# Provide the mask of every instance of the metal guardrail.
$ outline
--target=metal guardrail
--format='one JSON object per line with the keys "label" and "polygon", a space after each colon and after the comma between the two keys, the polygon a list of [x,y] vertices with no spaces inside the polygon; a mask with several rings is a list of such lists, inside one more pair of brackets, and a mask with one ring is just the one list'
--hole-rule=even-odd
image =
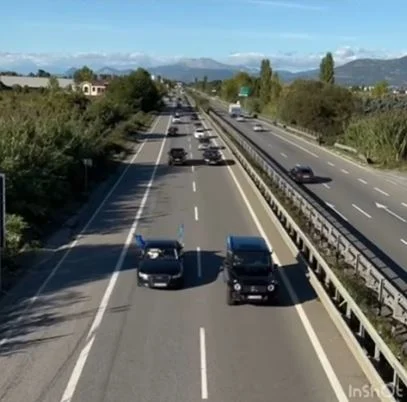
{"label": "metal guardrail", "polygon": [[390,275],[394,276],[392,270],[372,252],[365,247],[354,235],[333,216],[332,212],[323,207],[290,178],[287,173],[274,162],[269,155],[260,149],[242,132],[212,111],[221,126],[230,132],[235,133],[234,137],[238,142],[263,169],[269,177],[300,209],[304,215],[309,217],[311,223],[333,248],[337,252],[342,255],[346,263],[354,268],[357,273],[364,279],[367,287],[376,293],[379,304],[387,306],[392,312],[393,319],[407,326],[407,297],[391,280]]}
{"label": "metal guardrail", "polygon": [[[257,115],[257,119],[266,123],[272,126],[274,126],[298,136],[305,137],[309,140],[314,142],[318,142],[318,137],[319,139],[320,134],[311,130],[296,127],[285,124],[276,120],[273,120],[261,114]],[[357,149],[340,143],[335,143],[334,147],[353,154],[357,155],[358,151]],[[216,100],[227,108],[228,103],[218,97]],[[210,97],[206,94],[203,95],[210,99]]]}
{"label": "metal guardrail", "polygon": [[[310,266],[317,276],[323,279],[326,291],[330,291],[331,297],[335,302],[337,309],[342,310],[343,314],[355,337],[357,337],[374,369],[381,368],[386,374],[382,379],[388,388],[388,397],[381,400],[394,400],[393,396],[402,395],[406,396],[407,384],[407,374],[405,369],[386,344],[360,308],[350,295],[314,245],[312,240],[304,234],[298,225],[276,198],[260,176],[227,135],[223,134],[223,139],[253,180],[300,250]],[[334,245],[335,249],[341,252],[347,262],[353,265],[358,272],[365,278],[367,286],[377,292],[378,297],[390,307],[394,309],[393,314],[398,311],[402,314],[397,317],[405,323],[405,305],[400,303],[403,297],[371,263],[359,250],[355,249],[350,240],[344,236],[340,228],[333,226],[332,217],[328,216],[294,186],[290,184],[277,168],[270,166],[270,161],[265,159],[235,128],[214,113],[210,118],[220,129],[232,136],[235,141],[251,156],[262,169],[309,218],[319,234],[319,240],[323,239]],[[387,363],[387,367],[391,367],[391,374],[383,368],[383,363]],[[358,324],[355,329],[355,320]]]}

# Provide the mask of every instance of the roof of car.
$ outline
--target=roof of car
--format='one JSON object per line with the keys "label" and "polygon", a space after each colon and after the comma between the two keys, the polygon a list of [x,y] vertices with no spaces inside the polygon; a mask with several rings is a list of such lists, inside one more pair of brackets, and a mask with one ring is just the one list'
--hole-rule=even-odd
{"label": "roof of car", "polygon": [[299,170],[310,170],[312,171],[311,167],[307,166],[303,166],[299,165],[301,166],[295,166],[294,169]]}
{"label": "roof of car", "polygon": [[158,248],[169,247],[173,247],[175,248],[179,246],[179,242],[178,241],[173,239],[157,238],[153,238],[151,239],[146,239],[145,242],[145,248]]}
{"label": "roof of car", "polygon": [[232,250],[237,251],[270,251],[265,240],[263,237],[255,236],[228,236],[227,241],[227,247]]}

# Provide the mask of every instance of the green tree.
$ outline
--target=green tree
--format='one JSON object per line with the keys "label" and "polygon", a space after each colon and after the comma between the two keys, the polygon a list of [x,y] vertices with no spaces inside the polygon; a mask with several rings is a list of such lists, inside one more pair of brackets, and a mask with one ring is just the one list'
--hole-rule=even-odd
{"label": "green tree", "polygon": [[84,66],[80,69],[76,70],[73,76],[75,83],[78,84],[86,81],[91,82],[95,80],[96,79],[96,75],[93,70],[86,66]]}
{"label": "green tree", "polygon": [[60,90],[60,87],[58,79],[54,76],[51,76],[49,79],[48,83],[48,87],[51,91],[55,91]]}
{"label": "green tree", "polygon": [[208,77],[206,76],[204,76],[202,84],[202,89],[204,92],[207,91]]}
{"label": "green tree", "polygon": [[266,59],[261,61],[260,78],[260,87],[259,96],[261,101],[263,105],[269,104],[271,97],[271,91],[272,83],[271,85],[272,75],[272,70],[270,60]]}
{"label": "green tree", "polygon": [[328,52],[325,57],[321,60],[320,67],[320,72],[319,77],[321,81],[329,84],[333,84],[335,83],[334,62],[333,56],[331,52]]}
{"label": "green tree", "polygon": [[108,85],[107,96],[117,102],[127,105],[131,110],[136,111],[140,110],[144,112],[148,112],[157,108],[160,100],[160,95],[156,85],[152,79],[148,71],[140,68],[127,76],[117,77]]}
{"label": "green tree", "polygon": [[389,86],[387,81],[383,80],[384,81],[377,82],[372,91],[372,95],[376,98],[380,98],[383,97],[388,94],[389,90]]}
{"label": "green tree", "polygon": [[37,72],[37,77],[47,78],[52,76],[51,75],[49,72],[48,72],[42,69],[39,69]]}
{"label": "green tree", "polygon": [[272,79],[270,85],[270,94],[271,100],[275,102],[279,99],[282,92],[282,86],[278,73],[275,72],[272,77]]}

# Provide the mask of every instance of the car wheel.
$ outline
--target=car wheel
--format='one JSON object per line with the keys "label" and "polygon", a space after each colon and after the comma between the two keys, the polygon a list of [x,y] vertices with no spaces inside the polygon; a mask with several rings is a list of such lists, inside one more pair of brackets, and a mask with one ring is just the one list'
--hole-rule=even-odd
{"label": "car wheel", "polygon": [[233,298],[233,293],[231,289],[227,288],[226,295],[227,293],[227,305],[232,306],[236,305],[237,304],[235,300]]}

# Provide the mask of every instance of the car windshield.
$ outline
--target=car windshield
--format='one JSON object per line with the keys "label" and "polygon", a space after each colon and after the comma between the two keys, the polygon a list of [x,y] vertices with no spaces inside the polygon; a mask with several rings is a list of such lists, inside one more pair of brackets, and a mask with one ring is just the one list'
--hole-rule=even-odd
{"label": "car windshield", "polygon": [[171,155],[183,155],[185,153],[184,149],[171,149],[170,152]]}
{"label": "car windshield", "polygon": [[299,171],[301,174],[308,175],[312,175],[312,173],[313,173],[311,169],[307,168],[303,168],[299,169]]}
{"label": "car windshield", "polygon": [[172,247],[164,247],[160,248],[149,248],[145,249],[144,258],[150,260],[174,260],[178,259],[178,254],[176,249]]}
{"label": "car windshield", "polygon": [[234,252],[232,261],[234,266],[248,266],[252,267],[265,266],[269,266],[271,263],[271,259],[269,253],[262,251],[249,251],[245,252]]}

